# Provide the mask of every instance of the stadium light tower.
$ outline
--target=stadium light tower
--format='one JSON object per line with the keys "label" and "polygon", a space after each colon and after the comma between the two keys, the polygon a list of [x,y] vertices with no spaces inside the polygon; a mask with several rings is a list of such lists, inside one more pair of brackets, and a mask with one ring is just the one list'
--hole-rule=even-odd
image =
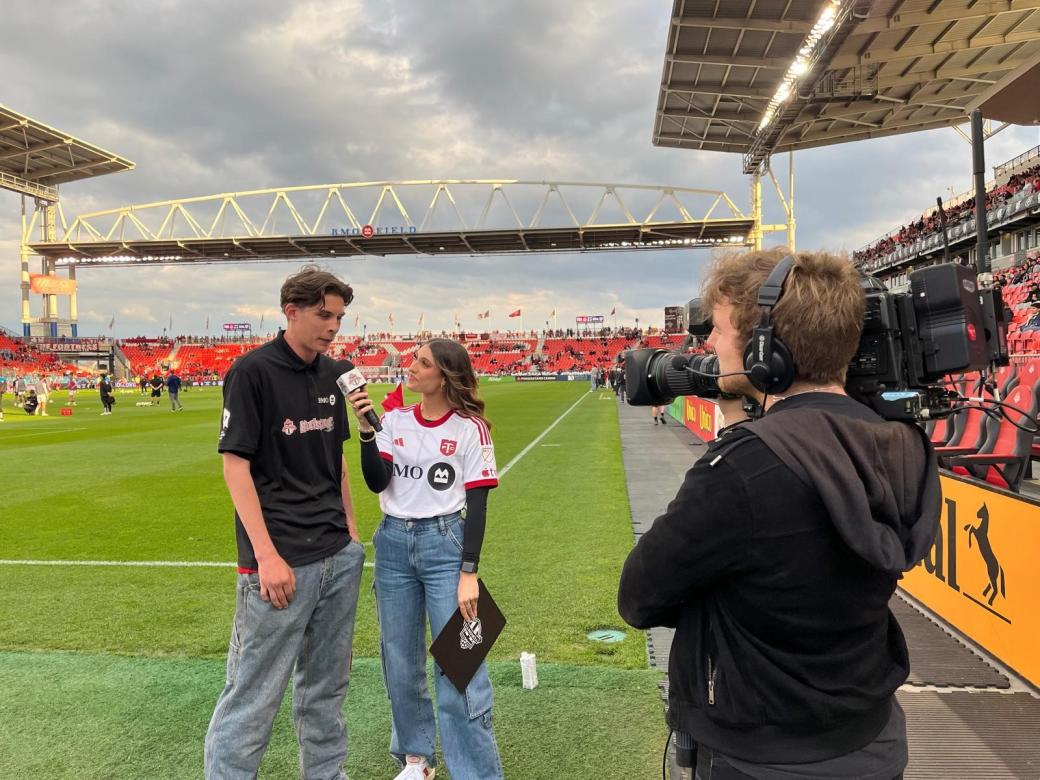
{"label": "stadium light tower", "polygon": [[[52,258],[42,257],[42,274],[30,274],[31,241],[37,230],[45,241],[53,241],[57,232],[59,189],[61,184],[134,168],[133,162],[0,105],[0,188],[21,194],[21,318],[24,336],[48,338],[78,335],[75,269],[70,265],[67,278],[57,277],[57,263]],[[30,292],[42,295],[42,315],[32,318]],[[58,313],[58,296],[69,297],[69,317],[60,318]]]}

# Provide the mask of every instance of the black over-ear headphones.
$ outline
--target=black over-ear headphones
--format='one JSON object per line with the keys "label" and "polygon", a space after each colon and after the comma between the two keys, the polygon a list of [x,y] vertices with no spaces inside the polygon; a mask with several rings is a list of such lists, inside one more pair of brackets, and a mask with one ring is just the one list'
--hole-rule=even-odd
{"label": "black over-ear headphones", "polygon": [[795,258],[788,254],[776,265],[758,291],[757,303],[761,308],[760,324],[754,328],[751,339],[745,348],[744,365],[751,383],[755,388],[770,395],[782,392],[790,387],[795,377],[795,364],[789,349],[774,334],[771,313],[783,293],[783,287],[795,263]]}

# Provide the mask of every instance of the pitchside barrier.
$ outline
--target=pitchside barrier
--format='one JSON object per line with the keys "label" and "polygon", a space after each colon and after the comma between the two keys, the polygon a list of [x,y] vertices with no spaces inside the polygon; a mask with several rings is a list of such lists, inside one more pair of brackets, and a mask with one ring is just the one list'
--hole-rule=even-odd
{"label": "pitchside barrier", "polygon": [[[941,475],[943,502],[939,531],[932,549],[922,562],[905,574],[899,586],[929,611],[1033,685],[1040,687],[1040,590],[1040,568],[1035,563],[1040,550],[1040,501],[943,471]],[[717,403],[696,397],[680,397],[669,406],[669,414],[703,440],[711,441],[723,424]]]}
{"label": "pitchside barrier", "polygon": [[943,472],[942,477],[943,508],[939,532],[931,550],[923,562],[905,575],[900,586],[920,603],[1033,685],[1040,687],[1040,569],[1035,563],[1040,549],[1040,502],[1002,489]]}

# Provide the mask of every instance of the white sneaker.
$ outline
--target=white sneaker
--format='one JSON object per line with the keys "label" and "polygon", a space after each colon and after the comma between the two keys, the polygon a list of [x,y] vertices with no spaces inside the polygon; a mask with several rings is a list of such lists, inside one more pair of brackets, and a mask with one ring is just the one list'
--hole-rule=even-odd
{"label": "white sneaker", "polygon": [[433,780],[436,771],[428,765],[428,763],[424,757],[409,756],[406,757],[406,763],[404,768],[393,780]]}

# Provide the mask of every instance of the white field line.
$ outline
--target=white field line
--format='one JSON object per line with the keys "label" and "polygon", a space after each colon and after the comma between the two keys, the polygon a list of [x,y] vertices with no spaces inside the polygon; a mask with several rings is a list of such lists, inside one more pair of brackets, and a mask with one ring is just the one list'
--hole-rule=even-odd
{"label": "white field line", "polygon": [[508,472],[515,465],[532,449],[575,408],[589,395],[586,393],[581,395],[577,401],[565,411],[519,453],[503,468],[499,472],[499,477],[504,477]]}
{"label": "white field line", "polygon": [[63,428],[47,431],[42,431],[30,433],[20,433],[0,436],[0,443],[8,440],[28,437],[52,434],[54,433],[87,430],[87,427],[78,427],[74,428]]}
{"label": "white field line", "polygon": [[[222,568],[237,567],[237,562],[191,561],[115,561],[93,560],[64,560],[0,559],[0,565],[53,566],[61,567],[72,566],[101,567],[138,567],[201,568]],[[364,567],[371,567],[375,564],[366,562]]]}
{"label": "white field line", "polygon": [[[218,568],[233,567],[238,564],[231,562],[189,561],[112,561],[90,560],[34,560],[0,559],[0,565],[49,566],[135,567],[205,568]],[[520,452],[498,473],[501,478],[542,440],[554,428],[582,402],[588,394],[583,394],[573,405],[566,410]],[[375,565],[371,562],[367,562],[363,565],[369,569]],[[370,544],[365,542],[366,548]]]}

